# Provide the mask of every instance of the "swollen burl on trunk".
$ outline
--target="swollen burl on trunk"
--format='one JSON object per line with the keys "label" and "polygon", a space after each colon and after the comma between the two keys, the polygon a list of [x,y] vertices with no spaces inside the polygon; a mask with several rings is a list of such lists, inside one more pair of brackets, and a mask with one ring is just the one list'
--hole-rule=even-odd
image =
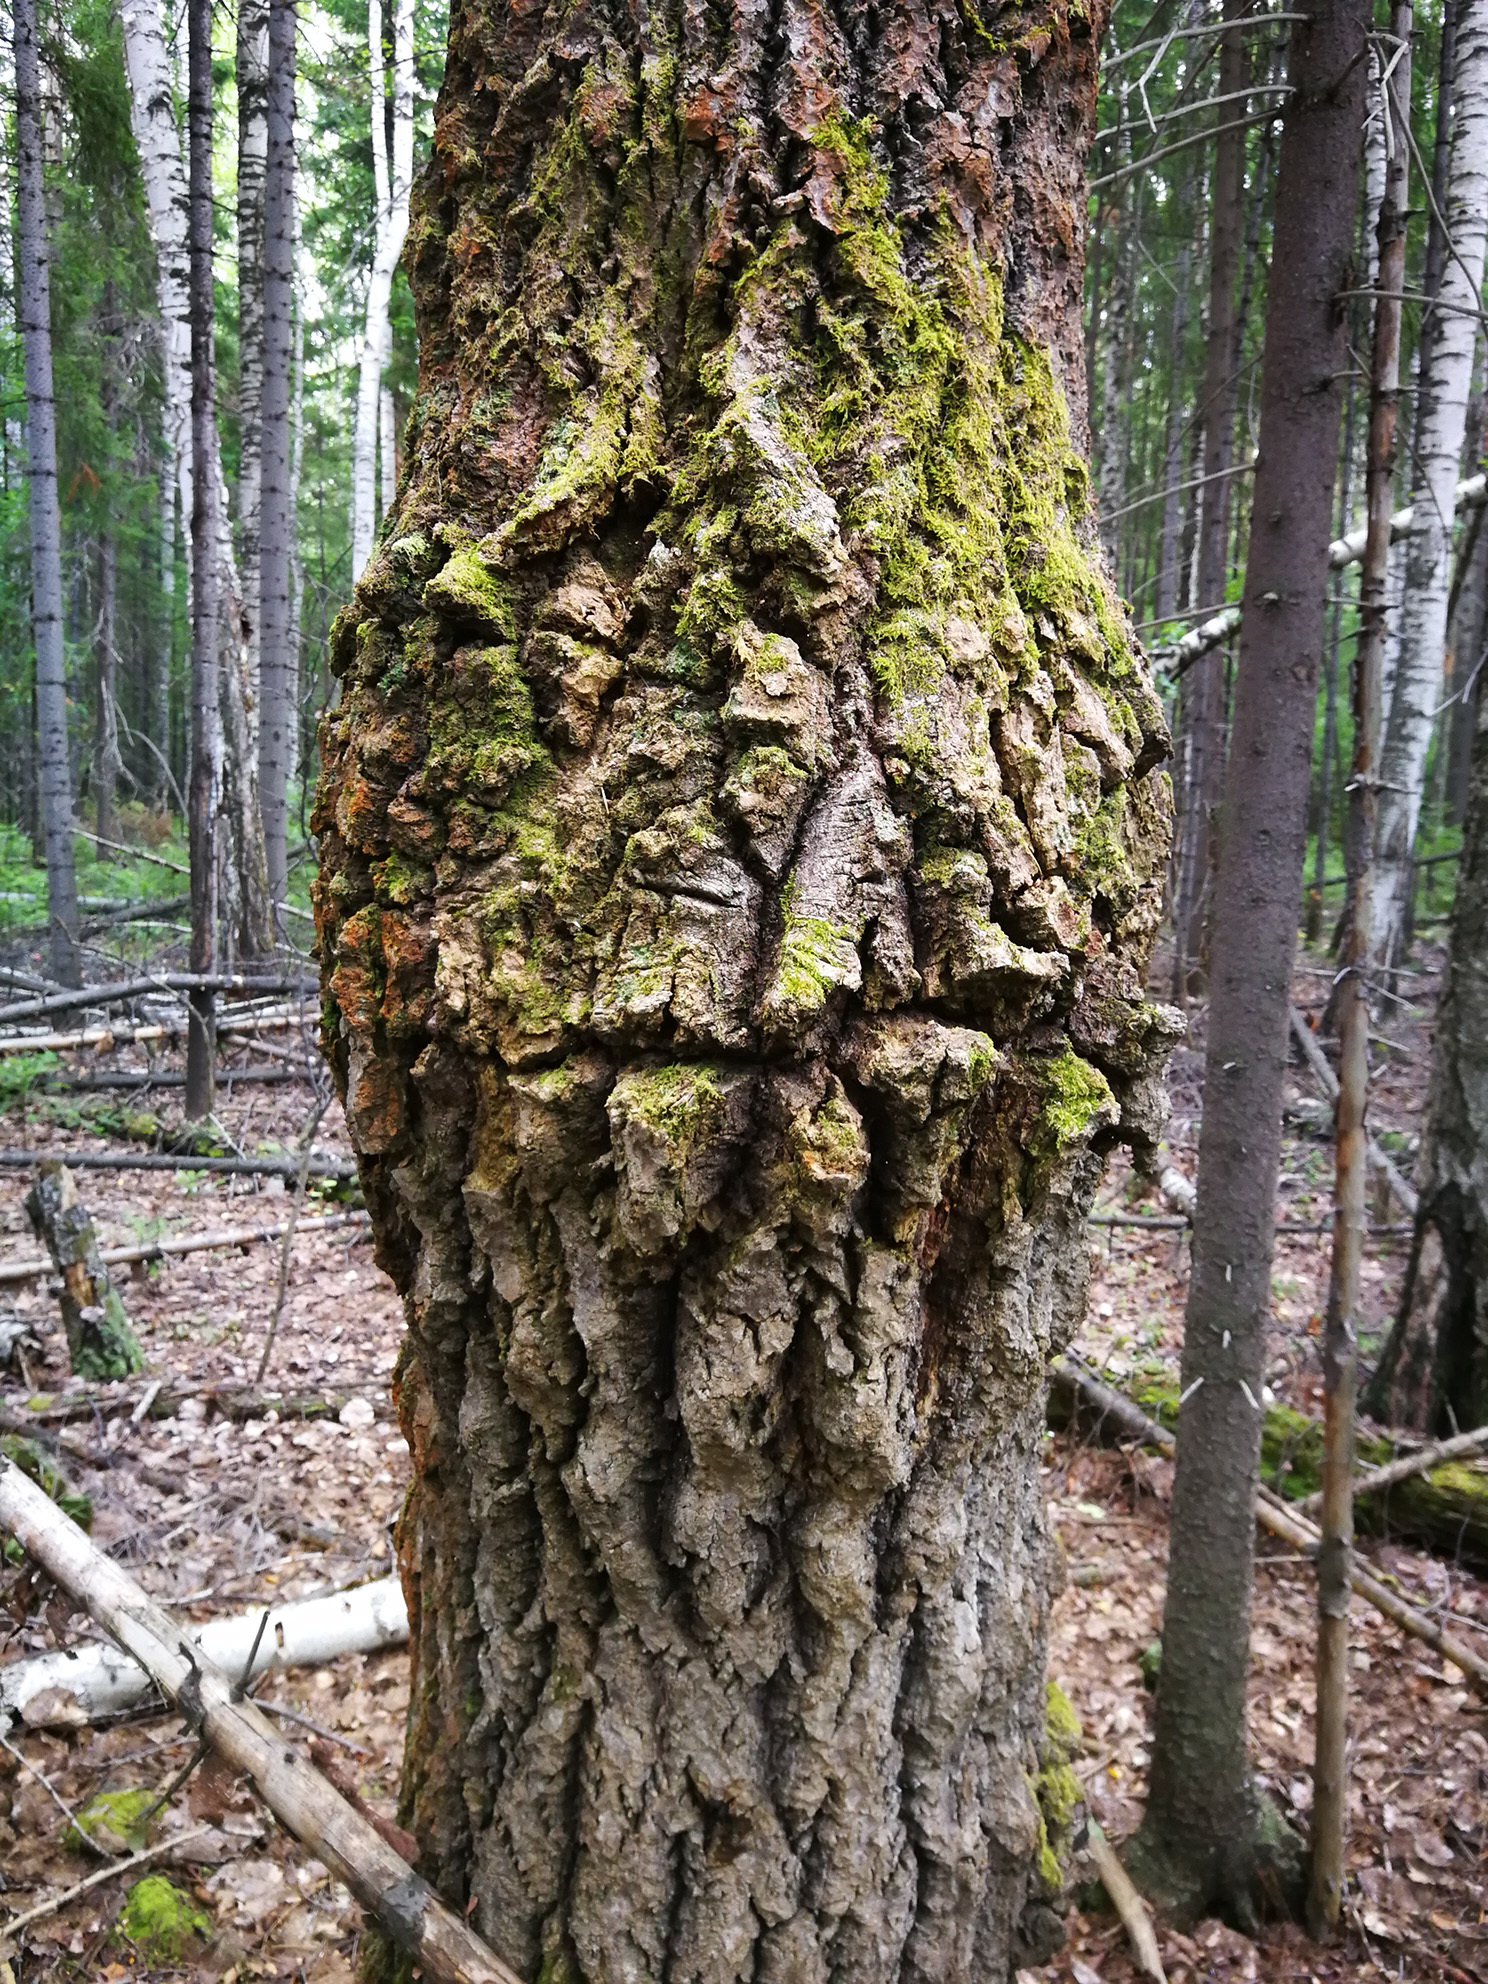
{"label": "swollen burl on trunk", "polygon": [[72,1372],[76,1376],[97,1381],[121,1380],[144,1371],[144,1359],[121,1299],[102,1260],[91,1216],[79,1198],[73,1175],[64,1162],[44,1160],[24,1203],[33,1228],[46,1247],[62,1282],[59,1298]]}

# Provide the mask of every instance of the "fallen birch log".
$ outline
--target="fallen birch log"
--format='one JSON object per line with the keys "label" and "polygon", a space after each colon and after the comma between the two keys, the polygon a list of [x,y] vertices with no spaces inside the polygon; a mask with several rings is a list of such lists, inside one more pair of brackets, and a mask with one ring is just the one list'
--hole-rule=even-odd
{"label": "fallen birch log", "polygon": [[[1488,1662],[1360,1567],[1356,1558],[1350,1571],[1352,1589],[1411,1636],[1434,1649],[1463,1673],[1478,1693],[1488,1698]],[[1096,1425],[1111,1424],[1123,1438],[1153,1447],[1171,1459],[1176,1448],[1173,1436],[1145,1414],[1134,1402],[1107,1386],[1073,1359],[1065,1356],[1055,1361],[1052,1377],[1082,1399],[1098,1416]],[[1276,1493],[1262,1486],[1258,1491],[1255,1513],[1257,1523],[1313,1558],[1321,1541],[1318,1527]]]}
{"label": "fallen birch log", "polygon": [[[273,1607],[260,1637],[264,1607],[190,1628],[185,1635],[206,1660],[238,1679],[259,1640],[250,1679],[264,1673],[320,1665],[351,1653],[363,1654],[407,1643],[409,1619],[398,1579],[386,1578],[340,1593]],[[0,1727],[7,1728],[17,1719],[29,1726],[97,1721],[135,1708],[154,1692],[154,1682],[140,1663],[114,1644],[101,1643],[35,1657],[0,1668]]]}
{"label": "fallen birch log", "polygon": [[116,983],[99,983],[46,996],[39,996],[0,1008],[0,1027],[14,1025],[22,1020],[95,1006],[104,1007],[122,1004],[141,997],[201,989],[248,998],[299,993],[318,995],[318,982],[302,976],[289,977],[282,974],[261,977],[239,974],[164,973]]}
{"label": "fallen birch log", "polygon": [[[300,1170],[299,1158],[271,1156],[247,1159],[162,1153],[86,1153],[69,1151],[64,1161],[73,1169],[194,1171],[231,1175],[258,1175],[297,1178]],[[309,1176],[350,1182],[359,1175],[354,1162],[324,1158],[311,1160],[308,1169]],[[0,1167],[28,1168],[37,1164],[38,1156],[57,1155],[23,1150],[0,1150]]]}
{"label": "fallen birch log", "polygon": [[[218,1229],[192,1235],[179,1235],[133,1245],[99,1249],[99,1259],[107,1266],[142,1264],[219,1248],[241,1248],[282,1238],[290,1226],[288,1220],[269,1225]],[[367,1225],[370,1217],[365,1211],[356,1210],[298,1222],[295,1228],[296,1237]],[[37,1258],[27,1261],[0,1264],[0,1285],[27,1281],[50,1271],[51,1262]],[[193,1168],[191,1159],[181,1159],[179,1168]]]}
{"label": "fallen birch log", "polygon": [[426,1977],[444,1984],[520,1984],[516,1977],[297,1750],[288,1747],[271,1721],[250,1700],[237,1700],[234,1682],[187,1640],[182,1628],[113,1562],[102,1554],[15,1466],[0,1466],[0,1525],[147,1670],[164,1696],[180,1710],[192,1732],[252,1780],[273,1815],[340,1879]]}
{"label": "fallen birch log", "polygon": [[[1310,1068],[1329,1101],[1336,1102],[1338,1094],[1338,1079],[1302,1014],[1293,1006],[1290,1013],[1291,1030]],[[1416,1217],[1418,1202],[1417,1195],[1391,1160],[1371,1137],[1365,1140],[1369,1165],[1383,1175],[1398,1202],[1412,1220]]]}
{"label": "fallen birch log", "polygon": [[[185,1037],[188,1021],[184,1008],[178,1022],[128,1027],[101,1026],[70,1033],[19,1034],[0,1038],[0,1054],[79,1051],[86,1049],[107,1050],[118,1046]],[[217,1025],[218,1039],[299,1028],[303,1017],[297,1013],[249,1017]]]}

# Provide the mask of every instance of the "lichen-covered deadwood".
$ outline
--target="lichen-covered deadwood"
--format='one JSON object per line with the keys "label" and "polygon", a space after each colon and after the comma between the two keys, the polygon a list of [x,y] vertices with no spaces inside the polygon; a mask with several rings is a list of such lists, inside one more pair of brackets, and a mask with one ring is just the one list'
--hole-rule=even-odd
{"label": "lichen-covered deadwood", "polygon": [[1092,556],[1086,480],[1066,406],[1080,397],[1080,235],[1099,21],[1070,4],[533,5],[456,8],[433,157],[416,195],[409,258],[421,322],[421,379],[397,510],[332,644],[343,699],[325,723],[320,918],[327,1029],[386,1264],[406,1294],[410,1328],[396,1383],[417,1473],[399,1535],[413,1623],[414,1692],[403,1803],[431,1876],[515,1966],[549,1980],[993,1980],[1049,1944],[1061,1838],[1076,1803],[1044,1695],[1047,1604],[1058,1573],[1038,1491],[1046,1361],[1076,1324],[1086,1275],[1082,1222],[1106,1146],[1152,1134],[1168,1019],[1140,994],[1169,820],[1162,713]]}

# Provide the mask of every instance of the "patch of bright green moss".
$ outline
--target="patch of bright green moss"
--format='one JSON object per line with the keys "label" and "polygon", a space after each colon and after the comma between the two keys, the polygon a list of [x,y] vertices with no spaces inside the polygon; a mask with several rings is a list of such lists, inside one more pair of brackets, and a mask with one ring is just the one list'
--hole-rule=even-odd
{"label": "patch of bright green moss", "polygon": [[178,1961],[193,1936],[207,1938],[211,1932],[211,1919],[163,1875],[147,1875],[129,1891],[119,1922],[120,1931],[150,1964],[172,1964]]}
{"label": "patch of bright green moss", "polygon": [[150,1787],[123,1790],[103,1791],[94,1795],[77,1813],[78,1826],[69,1826],[64,1835],[64,1844],[73,1851],[85,1850],[87,1843],[84,1833],[94,1837],[105,1836],[101,1843],[116,1841],[131,1851],[141,1851],[148,1843],[152,1811],[159,1806],[159,1794]]}
{"label": "patch of bright green moss", "polygon": [[1068,1700],[1055,1683],[1048,1682],[1044,1740],[1040,1749],[1040,1769],[1033,1785],[1039,1820],[1037,1856],[1037,1878],[1047,1897],[1057,1896],[1064,1884],[1075,1824],[1084,1805],[1083,1790],[1072,1766],[1082,1739],[1082,1728]]}
{"label": "patch of bright green moss", "polygon": [[1029,1142],[1039,1156],[1052,1157],[1085,1135],[1094,1119],[1115,1108],[1115,1098],[1107,1080],[1098,1069],[1067,1048],[1059,1054],[1041,1062],[1038,1070],[1043,1088],[1043,1103]]}

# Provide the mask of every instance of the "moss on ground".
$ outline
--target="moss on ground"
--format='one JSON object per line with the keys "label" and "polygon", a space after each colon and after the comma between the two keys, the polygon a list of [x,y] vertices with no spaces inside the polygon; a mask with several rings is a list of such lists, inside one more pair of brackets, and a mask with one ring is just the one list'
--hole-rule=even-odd
{"label": "moss on ground", "polygon": [[119,1922],[120,1932],[149,1964],[170,1965],[177,1963],[195,1936],[204,1939],[211,1934],[211,1919],[163,1875],[149,1874],[129,1891]]}
{"label": "moss on ground", "polygon": [[63,1843],[73,1851],[88,1850],[85,1833],[105,1847],[117,1846],[132,1852],[140,1851],[148,1844],[150,1832],[158,1816],[159,1794],[149,1787],[97,1792],[77,1813],[78,1825],[67,1828]]}

